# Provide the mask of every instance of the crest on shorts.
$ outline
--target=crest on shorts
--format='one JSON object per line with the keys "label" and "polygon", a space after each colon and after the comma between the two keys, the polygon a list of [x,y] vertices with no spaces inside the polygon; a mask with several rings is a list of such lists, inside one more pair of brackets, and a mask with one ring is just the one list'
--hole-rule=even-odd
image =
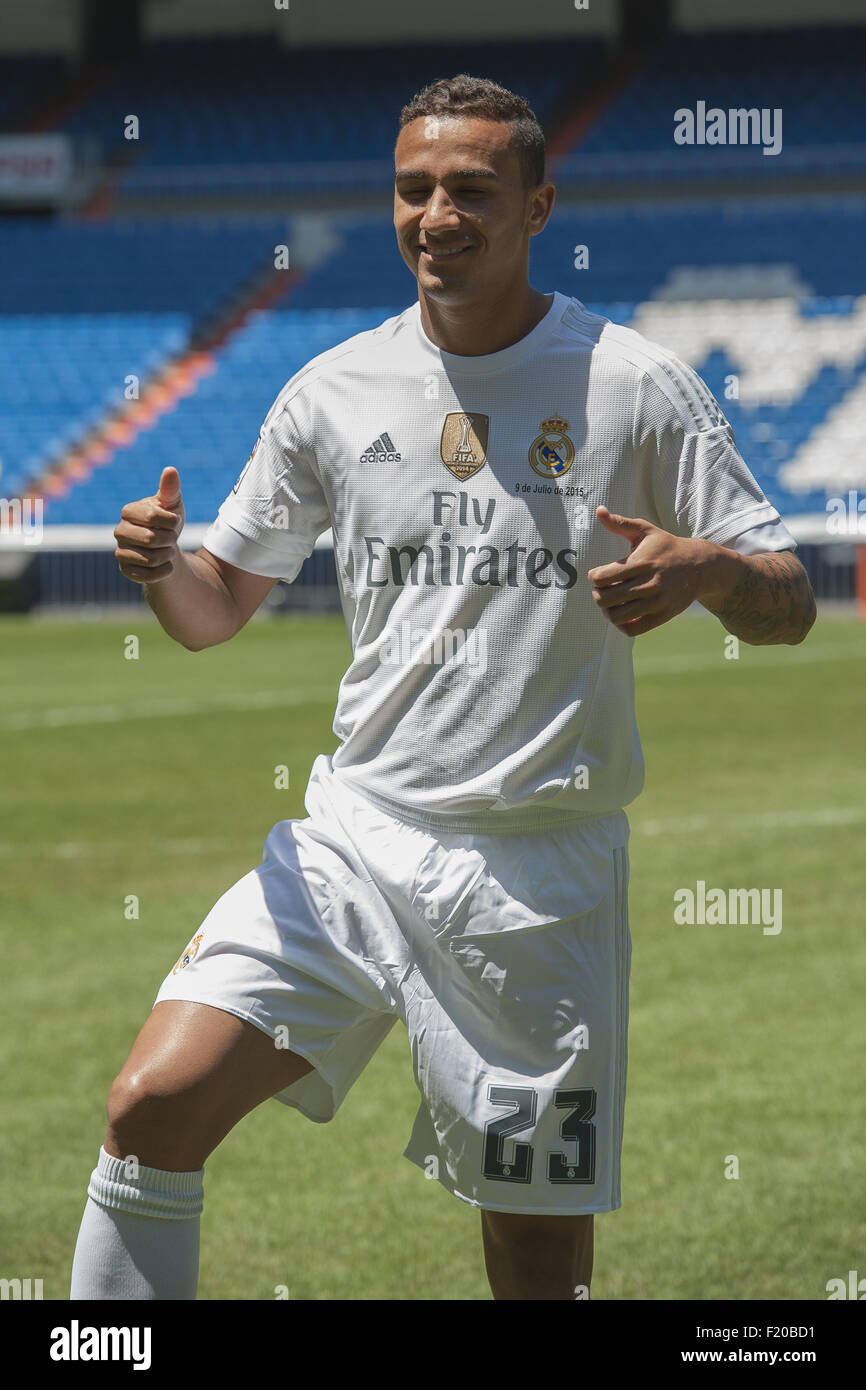
{"label": "crest on shorts", "polygon": [[529,461],[534,470],[541,476],[548,479],[559,477],[571,468],[575,455],[574,445],[567,432],[570,428],[569,421],[559,416],[555,415],[541,421],[542,433],[533,441],[528,452]]}
{"label": "crest on shorts", "polygon": [[171,973],[175,974],[193,960],[198,952],[203,937],[203,933],[197,934],[178,960]]}
{"label": "crest on shorts", "polygon": [[440,455],[444,464],[458,480],[463,481],[481,468],[486,461],[489,430],[489,417],[481,414],[454,412],[446,415],[440,443]]}

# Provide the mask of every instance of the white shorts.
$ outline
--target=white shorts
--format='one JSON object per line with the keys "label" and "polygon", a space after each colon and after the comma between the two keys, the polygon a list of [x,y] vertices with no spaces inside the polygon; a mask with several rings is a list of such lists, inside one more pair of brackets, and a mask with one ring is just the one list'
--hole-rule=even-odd
{"label": "white shorts", "polygon": [[314,1070],[275,1097],[317,1122],[328,1122],[398,1018],[408,1030],[415,1079],[422,1098],[405,1156],[472,1206],[525,1213],[572,1214],[605,1212],[620,1207],[620,1163],[626,1079],[630,938],[627,916],[629,826],[625,812],[551,831],[499,835],[431,832],[388,815],[332,773],[330,758],[321,754],[314,763],[305,800],[307,818],[277,822],[265,841],[263,861],[220,898],[162,985],[156,1000],[191,1000],[221,1008],[250,1022],[311,1063]]}

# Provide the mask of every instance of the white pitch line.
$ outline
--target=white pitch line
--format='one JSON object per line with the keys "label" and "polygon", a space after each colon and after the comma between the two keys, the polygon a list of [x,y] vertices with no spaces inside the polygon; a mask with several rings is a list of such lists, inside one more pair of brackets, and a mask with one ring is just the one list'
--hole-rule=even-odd
{"label": "white pitch line", "polygon": [[[649,820],[630,825],[634,834],[652,837],[707,832],[714,834],[731,830],[782,830],[801,827],[831,828],[866,821],[866,807],[819,807],[809,811],[776,811],[719,819],[707,815]],[[0,858],[71,860],[104,854],[128,853],[130,848],[145,849],[148,854],[186,854],[221,852],[238,844],[237,837],[190,838],[142,843],[139,834],[134,839],[124,840],[119,839],[84,842],[65,841],[36,847],[31,843],[0,842]]]}
{"label": "white pitch line", "polygon": [[635,833],[649,836],[674,835],[706,831],[716,832],[734,830],[767,830],[806,827],[832,827],[860,822],[866,819],[866,807],[824,807],[806,811],[774,811],[720,819],[705,815],[697,815],[680,819],[662,819],[648,820],[631,826]]}
{"label": "white pitch line", "polygon": [[267,691],[212,694],[208,696],[195,696],[167,698],[157,697],[151,700],[93,706],[71,706],[32,711],[17,711],[0,716],[0,730],[13,731],[93,725],[122,722],[133,719],[162,718],[231,710],[241,712],[248,710],[278,708],[336,701],[338,682],[328,687],[313,687],[303,691]]}
{"label": "white pitch line", "polygon": [[[43,858],[55,860],[74,860],[106,854],[129,853],[131,849],[142,846],[142,840],[138,836],[135,841],[114,839],[86,842],[63,841],[38,847],[29,842],[25,845],[19,845],[9,842],[0,842],[0,858]],[[194,855],[213,852],[224,852],[228,846],[237,844],[237,838],[216,837],[209,839],[205,838],[161,841],[146,845],[147,853]],[[262,845],[266,833],[262,834]]]}
{"label": "white pitch line", "polygon": [[[795,649],[786,644],[773,645],[761,649],[766,653],[758,665],[740,664],[740,659],[726,659],[720,646],[718,656],[701,655],[664,658],[635,658],[635,675],[638,680],[644,676],[671,675],[683,672],[724,668],[759,670],[763,667],[784,665],[793,671],[799,664],[813,663],[834,660],[866,660],[866,646],[855,646],[850,643],[831,643],[808,645],[808,643]],[[755,650],[749,644],[743,643],[747,650]]]}
{"label": "white pitch line", "polygon": [[[339,681],[332,686],[311,688],[305,691],[267,691],[228,693],[134,701],[93,706],[68,706],[37,710],[13,711],[0,715],[0,731],[13,732],[40,729],[71,727],[123,722],[128,720],[192,715],[229,710],[238,711],[298,706],[303,704],[336,702]],[[773,647],[769,662],[765,657],[761,665],[787,665],[791,670],[799,664],[836,660],[866,660],[866,647],[853,647],[847,643],[829,643],[802,648],[792,660],[788,646]],[[714,670],[735,665],[720,653],[718,657],[705,656],[639,660],[636,664],[636,677],[675,675],[688,671]]]}

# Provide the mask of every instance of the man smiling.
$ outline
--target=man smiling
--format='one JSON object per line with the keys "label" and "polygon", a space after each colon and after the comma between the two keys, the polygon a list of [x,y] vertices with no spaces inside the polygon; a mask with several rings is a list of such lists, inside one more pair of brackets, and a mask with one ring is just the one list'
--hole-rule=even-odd
{"label": "man smiling", "polygon": [[[594,314],[561,292],[541,293],[528,284],[529,244],[551,217],[555,189],[544,181],[544,137],[526,101],[491,82],[462,75],[425,88],[403,112],[396,147],[394,222],[400,253],[417,279],[418,301],[396,317],[316,357],[288,382],[266,418],[254,453],[194,557],[177,549],[184,516],[177,470],[165,469],[156,495],[125,506],[116,532],[120,570],[144,590],[166,632],[193,651],[232,638],[280,578],[291,581],[329,525],[353,658],[339,689],[335,753],[316,757],[306,792],[306,819],[280,821],[267,836],[262,864],[221,897],[171,971],[109,1095],[107,1135],[90,1183],[73,1269],[72,1298],[195,1298],[204,1161],[237,1121],[268,1096],[327,1122],[397,1019],[407,1027],[420,1104],[405,1156],[479,1213],[487,1273],[496,1300],[587,1298],[593,1265],[593,1216],[619,1207],[629,979],[627,806],[643,787],[643,762],[635,724],[631,640],[700,601],[746,642],[801,642],[815,618],[814,599],[788,533],[738,453],[730,428],[702,380],[668,352]],[[456,660],[454,633],[483,637],[484,662]],[[413,637],[395,663],[394,632]]]}
{"label": "man smiling", "polygon": [[[528,284],[528,239],[544,229],[554,203],[554,186],[544,183],[544,149],[537,143],[536,124],[529,113],[507,123],[472,114],[419,114],[430,102],[423,95],[405,110],[396,152],[394,221],[401,255],[417,278],[421,320],[425,333],[444,350],[460,355],[485,355],[505,348],[527,335],[550,308],[554,296],[541,294]],[[459,93],[460,79],[449,85]]]}

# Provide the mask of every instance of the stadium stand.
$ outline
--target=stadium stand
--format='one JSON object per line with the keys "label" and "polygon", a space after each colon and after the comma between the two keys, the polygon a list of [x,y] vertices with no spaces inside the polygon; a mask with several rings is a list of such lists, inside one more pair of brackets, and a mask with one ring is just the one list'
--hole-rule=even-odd
{"label": "stadium stand", "polygon": [[[47,526],[113,525],[125,500],[149,492],[167,462],[182,468],[188,522],[209,523],[245,461],[266,412],[284,382],[317,353],[398,313],[416,298],[415,283],[396,249],[389,211],[357,194],[389,182],[396,112],[426,80],[460,71],[481,71],[528,95],[551,137],[564,131],[607,60],[602,42],[424,46],[406,60],[406,49],[286,51],[266,38],[168,41],[144,47],[131,63],[82,87],[78,104],[55,111],[57,129],[100,139],[115,169],[119,199],[107,217],[0,218],[0,259],[16,271],[0,280],[0,459],[3,490],[44,491]],[[866,170],[866,116],[857,85],[866,57],[866,31],[840,29],[719,35],[672,34],[660,50],[633,64],[571,148],[560,138],[553,171],[560,197],[549,227],[532,244],[531,281],[544,291],[555,289],[671,348],[701,372],[725,409],[752,470],[786,518],[823,513],[827,496],[845,483],[866,488],[866,468],[857,462],[866,416],[866,262],[862,254],[866,193],[772,191],[783,169]],[[761,170],[761,197],[719,188],[694,197],[693,176],[707,177],[709,151],[674,148],[668,113],[701,100],[726,108],[755,105],[784,108],[784,158],[742,148],[709,152]],[[275,292],[274,247],[295,242],[299,222],[292,199],[255,215],[233,209],[233,189],[311,187],[318,182],[346,195],[312,235],[314,249]],[[34,59],[0,95],[0,119],[12,123],[53,69]],[[619,201],[580,200],[580,178],[599,170],[623,183]],[[129,376],[136,376],[159,404],[124,414]],[[682,196],[644,197],[646,176],[679,178]],[[223,210],[191,212],[202,189],[225,191]],[[140,118],[140,141],[123,142],[123,119],[132,111]],[[135,216],[118,215],[135,194]],[[266,280],[274,303],[261,309]],[[155,195],[151,216],[141,198]]]}
{"label": "stadium stand", "polygon": [[61,78],[64,66],[60,58],[31,56],[16,57],[0,57],[0,129],[15,130],[17,119],[32,111],[41,94],[47,98]]}
{"label": "stadium stand", "polygon": [[5,348],[0,355],[0,459],[5,461],[2,486],[7,495],[20,489],[43,461],[62,452],[124,399],[124,384],[132,376],[145,377],[165,358],[182,349],[189,337],[189,318],[180,314],[91,313],[72,316],[64,314],[26,315],[0,317],[0,340]]}
{"label": "stadium stand", "polygon": [[[374,184],[390,183],[395,113],[427,82],[462,71],[483,73],[526,94],[543,124],[586,71],[600,63],[602,48],[597,42],[430,45],[413,48],[410,64],[403,46],[370,50],[327,48],[293,52],[256,36],[164,42],[150,46],[64,120],[60,128],[74,134],[97,134],[108,149],[135,155],[135,163],[120,176],[119,191],[200,186],[284,182],[334,182],[349,188],[363,185],[371,172]],[[133,152],[124,140],[124,116],[131,112],[139,117],[140,135]],[[254,74],[254,86],[238,79],[238,72]]]}
{"label": "stadium stand", "polygon": [[[782,485],[779,475],[843,399],[866,365],[866,272],[859,246],[866,203],[846,197],[816,211],[813,203],[635,208],[577,213],[564,207],[533,246],[533,280],[541,287],[573,294],[594,309],[671,347],[703,373],[725,406],[759,479],[788,510],[814,509],[818,499],[814,486],[805,495]],[[11,409],[0,442],[14,477],[37,468],[93,425],[100,406],[118,402],[125,377],[187,347],[199,317],[265,258],[286,227],[280,222],[241,228],[170,225],[175,255],[148,255],[148,247],[166,246],[165,227],[75,226],[66,263],[68,279],[91,305],[151,304],[164,315],[70,316],[66,326],[56,316],[11,318],[17,350],[7,355],[0,380]],[[379,219],[343,224],[335,248],[276,308],[241,326],[215,358],[215,373],[203,376],[196,392],[116,455],[115,461],[49,504],[51,522],[110,521],[122,494],[144,487],[166,462],[183,457],[190,480],[188,515],[207,521],[229,489],[274,396],[287,379],[316,353],[401,311],[414,297],[414,285],[396,250],[391,224]],[[38,266],[61,229],[50,227],[24,241],[34,269],[34,284],[9,286],[3,304],[40,301],[51,309],[65,293],[62,274],[38,284]],[[45,365],[52,383],[41,420],[32,422]],[[574,271],[574,247],[589,247],[589,269]],[[738,397],[732,399],[726,381],[736,374]],[[141,270],[131,275],[125,258],[132,256]]]}
{"label": "stadium stand", "polygon": [[182,472],[185,505],[190,521],[211,520],[233,484],[258,435],[264,415],[287,379],[314,355],[381,321],[381,315],[373,310],[258,315],[235,335],[215,362],[213,372],[203,376],[194,395],[180,400],[174,410],[162,416],[152,430],[142,431],[128,448],[118,453],[111,466],[97,469],[90,479],[73,488],[68,496],[51,501],[47,513],[51,521],[69,524],[106,522],[115,517],[128,497],[146,495],[170,457]]}
{"label": "stadium stand", "polygon": [[[852,388],[866,379],[866,297],[851,314],[828,313],[803,317],[792,301],[745,301],[737,308],[726,301],[661,305],[649,300],[614,316],[695,361],[732,423],[742,449],[758,479],[785,514],[824,507],[822,474],[789,472],[790,485],[784,486],[779,470],[793,460]],[[406,305],[352,311],[298,310],[262,314],[236,333],[218,359],[214,373],[202,378],[197,391],[117,454],[114,462],[48,505],[51,523],[110,522],[128,495],[144,495],[169,461],[183,468],[188,519],[204,522],[212,518],[249,453],[267,409],[287,379],[314,356],[355,333],[373,327]],[[782,396],[755,387],[755,373],[760,381],[762,352],[785,379]],[[823,359],[807,345],[812,332],[821,336]],[[740,399],[730,397],[727,383],[735,376]],[[723,352],[710,346],[723,338],[732,344]],[[707,350],[689,353],[688,346],[703,340]],[[678,311],[659,315],[660,307]]]}
{"label": "stadium stand", "polygon": [[22,219],[0,223],[0,257],[16,271],[0,280],[0,314],[68,314],[71,322],[78,314],[184,312],[195,322],[212,314],[231,294],[274,259],[274,244],[285,240],[285,218],[268,217],[241,221],[224,219],[91,223],[68,220]]}
{"label": "stadium stand", "polygon": [[[765,181],[792,170],[827,173],[866,169],[866,108],[862,100],[863,74],[866,69],[866,29],[838,28],[699,34],[674,33],[609,106],[557,170],[560,178],[597,173],[627,178],[640,174],[663,174],[686,181],[717,176],[723,170],[752,168]],[[782,150],[766,157],[760,147],[680,146],[673,143],[674,113],[681,108],[695,110],[699,101],[722,110],[760,108],[783,111]]]}

